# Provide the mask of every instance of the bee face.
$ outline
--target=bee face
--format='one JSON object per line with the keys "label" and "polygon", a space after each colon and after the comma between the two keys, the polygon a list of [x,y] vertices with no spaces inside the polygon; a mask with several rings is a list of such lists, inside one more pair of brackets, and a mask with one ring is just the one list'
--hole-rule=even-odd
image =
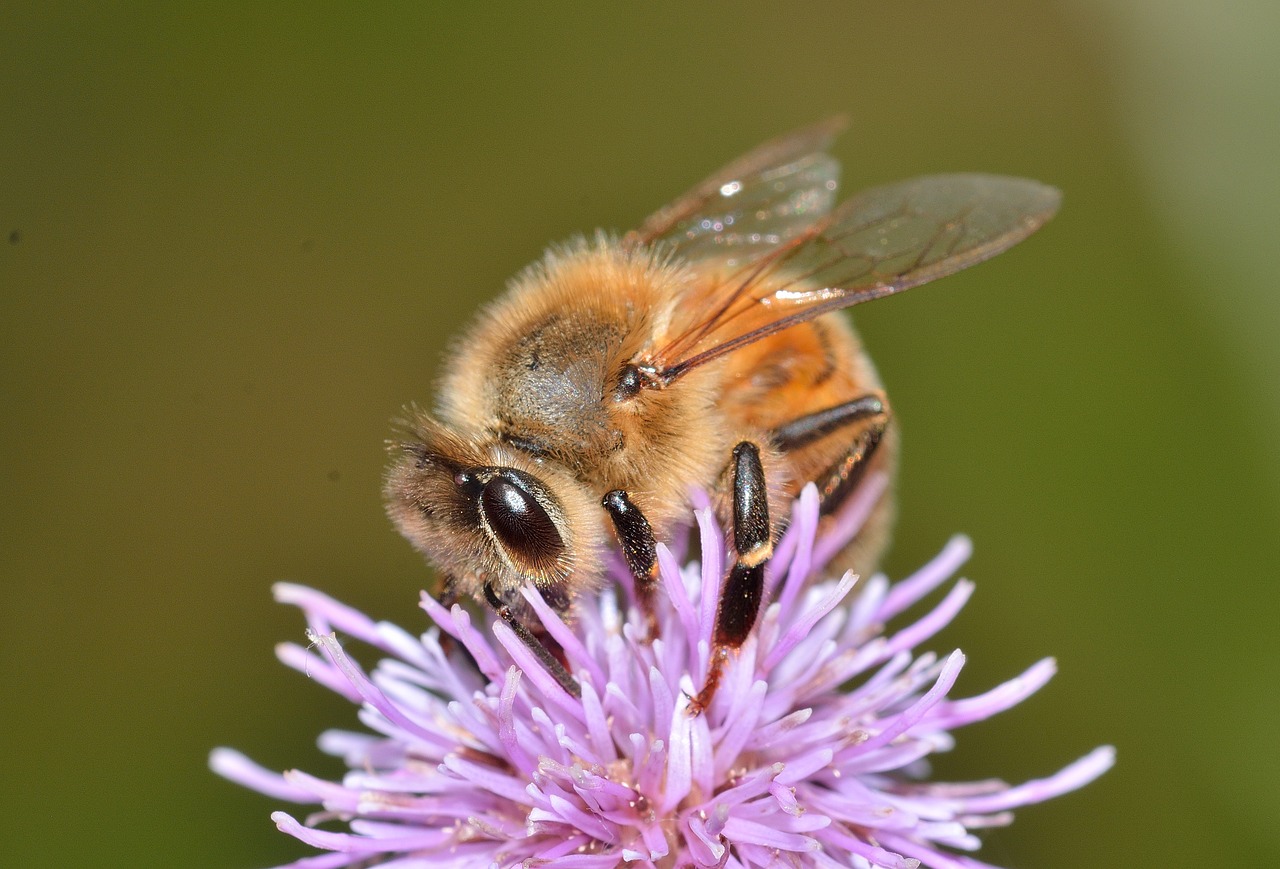
{"label": "bee face", "polygon": [[593,571],[599,542],[590,533],[588,494],[563,470],[546,466],[503,443],[461,439],[423,414],[413,422],[413,437],[397,447],[400,454],[389,471],[385,491],[389,514],[401,533],[458,585],[459,589],[479,598],[487,583],[505,600],[518,604],[518,587],[531,579],[550,598],[578,571]]}

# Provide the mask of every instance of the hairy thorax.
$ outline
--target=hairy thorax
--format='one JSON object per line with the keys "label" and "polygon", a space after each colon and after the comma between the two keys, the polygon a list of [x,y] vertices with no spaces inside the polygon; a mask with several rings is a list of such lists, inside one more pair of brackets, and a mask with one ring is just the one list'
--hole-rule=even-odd
{"label": "hairy thorax", "polygon": [[578,249],[551,259],[518,279],[514,292],[489,309],[460,349],[489,364],[457,366],[443,383],[441,413],[451,425],[479,439],[495,439],[568,471],[599,495],[624,488],[658,526],[677,515],[691,485],[707,483],[719,470],[727,454],[725,435],[707,419],[715,411],[714,366],[669,388],[619,395],[618,386],[625,367],[651,348],[688,274],[611,246]]}

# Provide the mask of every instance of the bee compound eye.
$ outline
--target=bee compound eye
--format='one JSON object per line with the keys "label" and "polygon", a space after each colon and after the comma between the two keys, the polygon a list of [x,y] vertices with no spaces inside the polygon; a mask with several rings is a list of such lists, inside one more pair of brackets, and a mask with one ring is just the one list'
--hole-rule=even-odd
{"label": "bee compound eye", "polygon": [[494,476],[485,486],[480,497],[481,507],[489,526],[512,558],[535,570],[548,570],[564,549],[564,544],[556,525],[541,504],[524,488],[505,476]]}

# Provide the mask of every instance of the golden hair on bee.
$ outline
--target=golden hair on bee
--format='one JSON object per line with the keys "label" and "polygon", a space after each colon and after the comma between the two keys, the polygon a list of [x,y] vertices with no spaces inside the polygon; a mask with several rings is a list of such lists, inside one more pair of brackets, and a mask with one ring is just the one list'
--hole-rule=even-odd
{"label": "golden hair on bee", "polygon": [[567,468],[599,494],[621,487],[652,506],[653,519],[663,523],[681,513],[689,480],[705,479],[708,469],[722,459],[701,433],[716,398],[702,377],[677,390],[636,389],[626,384],[628,365],[652,351],[655,338],[666,332],[682,293],[695,276],[663,247],[625,247],[602,232],[591,242],[581,239],[550,250],[543,259],[518,275],[504,296],[486,308],[453,353],[440,385],[438,411],[443,420],[460,430],[496,435],[541,460]]}
{"label": "golden hair on bee", "polygon": [[[934,280],[997,254],[1036,230],[1058,208],[1058,191],[1037,182],[989,175],[935,175],[877,188],[836,204],[839,165],[825,150],[843,123],[833,119],[768,142],[706,179],[622,238],[601,233],[556,247],[515,277],[505,294],[486,307],[449,353],[433,413],[415,412],[398,444],[385,487],[389,515],[399,529],[444,576],[444,597],[471,599],[492,606],[573,692],[577,685],[542,639],[519,589],[531,582],[553,608],[570,616],[574,598],[601,585],[607,549],[621,549],[644,604],[656,589],[655,540],[670,534],[687,511],[691,487],[709,492],[731,537],[733,566],[724,580],[711,667],[692,709],[701,709],[714,693],[724,659],[746,639],[756,617],[765,570],[786,504],[807,482],[817,483],[824,516],[840,509],[874,469],[891,475],[897,452],[896,428],[876,371],[841,309]],[[885,545],[892,503],[886,488],[863,529],[839,558],[854,569],[871,570]]]}

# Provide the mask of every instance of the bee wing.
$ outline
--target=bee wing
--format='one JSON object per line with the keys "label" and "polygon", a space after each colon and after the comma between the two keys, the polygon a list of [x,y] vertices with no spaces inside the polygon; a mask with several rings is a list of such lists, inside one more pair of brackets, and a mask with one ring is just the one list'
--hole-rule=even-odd
{"label": "bee wing", "polygon": [[[701,269],[710,285],[698,288],[700,301],[679,306],[686,314],[671,326],[669,339],[646,360],[661,380],[668,383],[695,367],[753,341],[834,310],[888,295],[945,276],[996,255],[1030,235],[1055,213],[1061,199],[1058,190],[1035,181],[993,175],[963,174],[922,177],[865,191],[842,203],[836,210],[806,222],[788,238],[756,250],[742,244],[743,256],[725,255],[740,246],[732,237],[722,236],[720,260],[703,258]],[[697,215],[685,215],[678,223],[696,221]],[[699,251],[712,242],[697,238]]]}
{"label": "bee wing", "polygon": [[686,261],[696,262],[712,257],[724,257],[734,263],[791,240],[829,212],[834,204],[840,165],[823,151],[848,122],[842,117],[834,117],[769,141],[719,170],[672,203],[651,215],[640,228],[627,235],[628,243],[647,244],[662,240],[675,249]]}

